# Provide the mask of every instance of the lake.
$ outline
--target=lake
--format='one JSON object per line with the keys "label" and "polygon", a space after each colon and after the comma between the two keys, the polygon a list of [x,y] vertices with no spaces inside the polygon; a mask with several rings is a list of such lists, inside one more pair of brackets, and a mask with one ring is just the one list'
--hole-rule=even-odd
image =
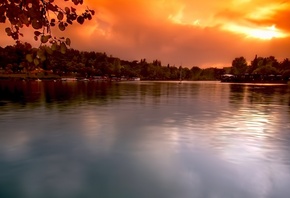
{"label": "lake", "polygon": [[280,198],[290,197],[290,85],[229,84],[216,82],[152,82],[151,81],[110,83],[104,82],[44,82],[0,81],[0,197],[7,198],[155,198]]}

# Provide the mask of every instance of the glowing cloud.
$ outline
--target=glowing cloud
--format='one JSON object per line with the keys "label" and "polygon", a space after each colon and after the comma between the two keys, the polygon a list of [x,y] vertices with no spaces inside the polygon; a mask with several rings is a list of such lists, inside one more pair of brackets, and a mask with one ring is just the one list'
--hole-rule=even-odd
{"label": "glowing cloud", "polygon": [[236,25],[228,25],[224,27],[227,30],[234,32],[234,33],[243,34],[247,37],[256,38],[264,40],[269,40],[273,38],[284,38],[288,36],[285,32],[284,34],[281,30],[276,29],[275,25],[273,25],[269,27],[252,27],[254,28],[242,26]]}

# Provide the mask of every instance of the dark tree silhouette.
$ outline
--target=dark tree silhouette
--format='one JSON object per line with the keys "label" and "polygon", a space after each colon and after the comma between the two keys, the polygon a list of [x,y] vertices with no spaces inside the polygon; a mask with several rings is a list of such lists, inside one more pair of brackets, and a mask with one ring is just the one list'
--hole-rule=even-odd
{"label": "dark tree silhouette", "polygon": [[[77,14],[76,8],[69,6],[62,8],[56,3],[52,0],[0,0],[0,23],[10,23],[10,27],[5,28],[6,34],[14,39],[14,40],[19,41],[20,37],[24,35],[19,31],[25,26],[34,28],[34,40],[40,40],[41,43],[45,43],[50,42],[53,46],[54,49],[58,43],[61,47],[61,51],[65,50],[66,46],[69,46],[71,42],[69,38],[59,38],[53,37],[52,32],[52,27],[58,26],[59,30],[64,31],[68,25],[72,25],[75,20],[80,24],[83,24],[85,20],[91,20],[94,14],[94,10],[86,9],[83,13]],[[75,5],[83,4],[83,0],[71,0]],[[69,0],[63,0],[68,2]]]}
{"label": "dark tree silhouette", "polygon": [[83,24],[85,20],[91,20],[95,10],[86,9],[83,13],[78,14],[76,8],[69,6],[71,4],[67,1],[71,1],[76,6],[83,3],[83,0],[65,0],[66,7],[61,7],[53,0],[0,0],[0,23],[10,24],[10,27],[6,27],[5,30],[7,36],[12,37],[18,45],[20,42],[20,37],[23,36],[21,29],[26,26],[34,28],[34,38],[36,41],[40,41],[40,45],[50,43],[51,48],[41,48],[32,51],[26,55],[27,62],[38,65],[46,60],[47,54],[52,54],[52,51],[57,50],[64,54],[72,42],[69,38],[53,36],[52,29],[55,25],[60,31],[65,31],[67,26],[72,25],[75,20],[80,24]]}
{"label": "dark tree silhouette", "polygon": [[233,75],[234,74],[236,74],[237,75],[245,73],[247,69],[247,62],[245,58],[243,57],[238,57],[240,58],[235,58],[232,62]]}

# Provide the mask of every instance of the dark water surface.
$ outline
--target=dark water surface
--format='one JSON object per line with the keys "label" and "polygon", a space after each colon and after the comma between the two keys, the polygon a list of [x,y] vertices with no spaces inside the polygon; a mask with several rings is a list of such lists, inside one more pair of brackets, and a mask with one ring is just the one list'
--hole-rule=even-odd
{"label": "dark water surface", "polygon": [[223,84],[218,82],[184,82],[180,85],[176,82],[140,82],[108,83],[86,82],[26,82],[0,81],[0,197],[9,198],[217,198],[285,198],[290,196],[290,86],[278,85]]}

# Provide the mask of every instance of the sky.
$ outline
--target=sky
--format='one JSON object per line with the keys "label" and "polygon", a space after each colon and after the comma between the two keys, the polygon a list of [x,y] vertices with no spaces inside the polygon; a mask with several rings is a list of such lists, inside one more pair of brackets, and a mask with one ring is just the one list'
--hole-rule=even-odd
{"label": "sky", "polygon": [[[144,59],[150,62],[156,59],[160,60],[163,65],[171,65],[187,67],[197,66],[202,68],[231,66],[232,60],[237,57],[244,56],[249,63],[256,55],[265,57],[273,54],[280,62],[285,58],[290,58],[290,1],[284,0],[224,0],[220,1],[212,0],[84,0],[84,5],[75,7],[80,11],[87,6],[97,12],[94,18],[81,25],[75,23],[64,32],[59,33],[58,30],[54,30],[54,34],[71,38],[72,42],[71,48],[89,51],[104,52],[115,57],[130,61]],[[14,44],[12,39],[5,37],[5,32],[2,23],[0,35],[0,45]],[[22,39],[29,41],[33,38],[31,29],[24,29],[23,32],[26,36]],[[65,5],[63,1],[58,1]]]}

